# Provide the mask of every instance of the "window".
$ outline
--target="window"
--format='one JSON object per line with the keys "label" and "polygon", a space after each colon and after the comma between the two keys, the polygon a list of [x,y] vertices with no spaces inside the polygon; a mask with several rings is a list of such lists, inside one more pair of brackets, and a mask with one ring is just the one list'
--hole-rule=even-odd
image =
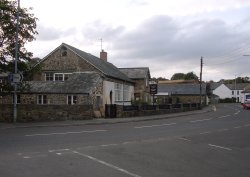
{"label": "window", "polygon": [[239,89],[237,92],[237,95],[239,95]]}
{"label": "window", "polygon": [[48,81],[53,81],[53,73],[45,73],[45,80]]}
{"label": "window", "polygon": [[122,84],[115,83],[115,101],[122,101]]}
{"label": "window", "polygon": [[232,91],[232,95],[234,95],[234,91]]}
{"label": "window", "polygon": [[55,81],[63,81],[63,74],[55,74]]}
{"label": "window", "polygon": [[37,104],[47,104],[47,96],[45,95],[38,95],[37,100]]}
{"label": "window", "polygon": [[69,76],[70,78],[71,73],[58,73],[54,74],[54,81],[63,81],[68,80]]}
{"label": "window", "polygon": [[68,105],[72,105],[77,103],[77,96],[73,95],[68,95],[67,98],[67,103]]}
{"label": "window", "polygon": [[125,101],[129,101],[129,86],[128,85],[124,85],[124,90],[123,88],[124,94],[123,92],[124,100]]}

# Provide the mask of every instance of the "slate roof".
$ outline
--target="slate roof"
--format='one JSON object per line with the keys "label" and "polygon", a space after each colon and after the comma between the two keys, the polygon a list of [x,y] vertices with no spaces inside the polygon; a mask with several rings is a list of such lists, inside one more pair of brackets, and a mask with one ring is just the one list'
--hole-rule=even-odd
{"label": "slate roof", "polygon": [[125,74],[131,79],[143,79],[147,77],[148,74],[150,79],[151,75],[150,77],[150,71],[148,67],[139,67],[137,68],[119,68],[120,71]]}
{"label": "slate roof", "polygon": [[246,86],[244,91],[241,93],[250,93],[250,84]]}
{"label": "slate roof", "polygon": [[234,90],[244,90],[244,88],[248,86],[249,84],[250,86],[250,83],[238,83],[234,84],[225,84],[229,89]]}
{"label": "slate roof", "polygon": [[[87,53],[74,47],[64,43],[62,43],[58,48],[62,47],[63,46],[70,50],[88,63],[94,67],[107,77],[118,79],[120,80],[129,82],[134,83],[134,82],[123,73],[115,66],[113,64],[103,60],[89,53]],[[47,57],[47,56],[43,59],[45,60]],[[49,53],[48,57],[50,55]]]}
{"label": "slate roof", "polygon": [[[199,95],[200,93],[200,85],[198,84],[158,84],[158,93],[166,93],[178,95]],[[202,94],[205,95],[206,93],[206,84],[202,84]]]}
{"label": "slate roof", "polygon": [[221,85],[222,85],[222,83],[212,82],[214,83],[210,83],[211,90],[215,90],[217,88]]}
{"label": "slate roof", "polygon": [[64,81],[29,81],[28,83],[30,86],[30,90],[27,92],[32,93],[48,93],[69,94],[91,94],[99,82],[100,83],[102,80],[100,74],[92,72],[83,72],[81,73],[74,73],[70,76],[68,80]]}

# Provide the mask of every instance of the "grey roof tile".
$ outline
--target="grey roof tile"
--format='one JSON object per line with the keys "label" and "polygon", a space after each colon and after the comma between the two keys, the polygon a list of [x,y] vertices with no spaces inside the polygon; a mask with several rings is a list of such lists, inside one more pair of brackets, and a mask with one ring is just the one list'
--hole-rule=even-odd
{"label": "grey roof tile", "polygon": [[147,77],[148,74],[150,78],[150,71],[148,67],[139,67],[137,68],[119,68],[119,70],[125,74],[131,79],[142,79]]}
{"label": "grey roof tile", "polygon": [[130,79],[116,67],[113,64],[103,60],[95,56],[78,49],[67,44],[63,43],[62,45],[66,47],[75,53],[80,57],[83,59],[84,59],[89,63],[100,71],[105,75],[109,77],[115,78],[121,80],[134,83],[133,82],[131,79]]}
{"label": "grey roof tile", "polygon": [[98,73],[89,72],[86,72],[82,73],[74,73],[70,76],[68,80],[64,81],[30,81],[27,83],[31,86],[29,92],[34,93],[55,93],[74,94],[91,94],[97,85],[97,84],[101,82],[102,78],[101,77]]}
{"label": "grey roof tile", "polygon": [[[200,93],[200,85],[198,84],[158,84],[158,93],[167,93],[171,94],[186,95],[199,95]],[[202,94],[205,94],[206,92],[206,84],[202,84]]]}

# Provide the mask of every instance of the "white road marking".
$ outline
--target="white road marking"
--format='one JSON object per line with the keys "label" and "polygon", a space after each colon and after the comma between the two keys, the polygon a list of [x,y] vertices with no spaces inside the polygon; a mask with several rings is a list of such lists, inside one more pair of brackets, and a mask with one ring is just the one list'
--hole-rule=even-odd
{"label": "white road marking", "polygon": [[48,150],[48,152],[58,152],[65,151],[69,151],[71,149],[55,149],[53,150]]}
{"label": "white road marking", "polygon": [[234,112],[234,115],[238,115],[240,113],[239,109],[235,114]]}
{"label": "white road marking", "polygon": [[247,124],[243,126],[246,126],[244,127],[250,126],[250,124]]}
{"label": "white road marking", "polygon": [[228,131],[230,129],[219,129],[218,132]]}
{"label": "white road marking", "polygon": [[170,123],[168,124],[162,124],[154,125],[142,126],[133,127],[137,129],[146,128],[158,127],[165,126],[175,125],[177,123]]}
{"label": "white road marking", "polygon": [[208,131],[209,132],[205,132],[199,133],[200,135],[212,133]]}
{"label": "white road marking", "polygon": [[243,127],[241,126],[237,126],[235,127],[232,128],[238,129]]}
{"label": "white road marking", "polygon": [[28,159],[32,157],[29,156],[23,156],[24,159]]}
{"label": "white road marking", "polygon": [[191,141],[191,140],[186,138],[180,137],[182,138],[178,138],[178,139],[186,141]]}
{"label": "white road marking", "polygon": [[104,145],[99,145],[102,147],[117,146],[119,144],[102,144]]}
{"label": "white road marking", "polygon": [[230,116],[232,115],[226,115],[218,117],[218,119],[223,118],[225,118]]}
{"label": "white road marking", "polygon": [[108,130],[89,130],[91,131],[86,131],[72,132],[68,132],[54,133],[39,134],[34,134],[24,135],[28,137],[37,136],[44,136],[59,135],[74,134],[88,133],[103,132]]}
{"label": "white road marking", "polygon": [[231,151],[232,149],[225,147],[211,144],[208,144],[209,146],[218,148],[226,150]]}
{"label": "white road marking", "polygon": [[210,119],[202,119],[191,121],[190,122],[190,123],[194,123],[199,122],[212,120],[212,118],[208,118]]}
{"label": "white road marking", "polygon": [[117,166],[113,165],[102,160],[96,158],[92,156],[85,154],[75,151],[71,151],[74,153],[89,159],[101,164],[114,169],[124,173],[133,177],[142,177],[138,175],[130,172]]}

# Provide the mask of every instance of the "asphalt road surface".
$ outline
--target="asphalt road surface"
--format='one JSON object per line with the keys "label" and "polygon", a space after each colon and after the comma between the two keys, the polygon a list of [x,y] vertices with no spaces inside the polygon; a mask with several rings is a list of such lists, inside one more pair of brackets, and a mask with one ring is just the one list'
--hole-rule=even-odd
{"label": "asphalt road surface", "polygon": [[216,106],[216,111],[206,113],[159,120],[98,125],[67,126],[61,127],[40,127],[18,128],[4,128],[0,129],[0,177],[250,177],[250,110],[244,110],[237,104],[221,104]]}

